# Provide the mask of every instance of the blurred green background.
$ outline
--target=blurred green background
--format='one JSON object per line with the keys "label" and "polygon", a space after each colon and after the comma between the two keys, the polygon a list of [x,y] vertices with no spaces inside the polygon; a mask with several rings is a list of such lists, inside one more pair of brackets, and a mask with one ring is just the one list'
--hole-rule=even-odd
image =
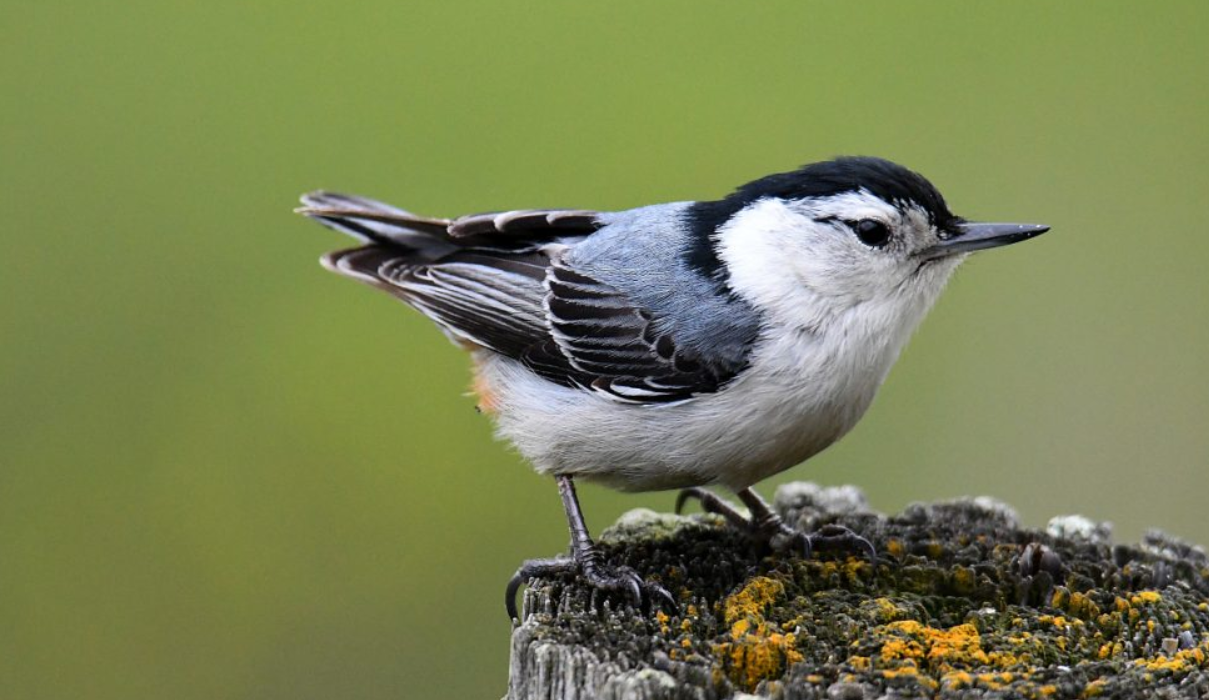
{"label": "blurred green background", "polygon": [[[12,1],[0,30],[0,193],[3,266],[0,297],[0,698],[495,698],[504,694],[509,627],[502,606],[503,585],[522,558],[560,552],[567,540],[555,488],[492,438],[489,424],[471,409],[466,359],[419,315],[385,296],[321,271],[317,255],[349,242],[290,213],[298,193],[318,186],[367,194],[434,216],[528,206],[614,208],[721,195],[747,179],[841,153],[881,154],[927,174],[967,218],[1049,222],[1051,235],[968,263],[912,343],[861,426],[830,452],[777,478],[860,484],[877,508],[894,512],[909,502],[987,493],[1013,503],[1032,526],[1071,511],[1116,522],[1118,540],[1136,540],[1149,525],[1209,544],[1209,351],[1209,134],[1209,3],[991,3],[687,2],[531,3],[513,2],[39,2]],[[586,486],[580,495],[596,531],[631,507],[671,508],[672,494],[621,495]]]}

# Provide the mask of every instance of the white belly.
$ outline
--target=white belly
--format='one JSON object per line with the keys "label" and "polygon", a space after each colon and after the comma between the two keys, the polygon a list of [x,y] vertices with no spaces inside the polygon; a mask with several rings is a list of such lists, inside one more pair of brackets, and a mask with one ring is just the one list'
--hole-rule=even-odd
{"label": "white belly", "polygon": [[815,455],[843,436],[863,415],[899,350],[885,347],[886,352],[858,353],[864,364],[855,363],[840,341],[835,348],[819,347],[820,338],[787,333],[754,349],[751,366],[723,390],[674,405],[628,405],[584,391],[562,387],[539,378],[514,361],[485,352],[480,358],[480,379],[491,392],[500,436],[511,441],[539,472],[571,475],[629,491],[656,490],[719,483],[734,489],[742,489]]}

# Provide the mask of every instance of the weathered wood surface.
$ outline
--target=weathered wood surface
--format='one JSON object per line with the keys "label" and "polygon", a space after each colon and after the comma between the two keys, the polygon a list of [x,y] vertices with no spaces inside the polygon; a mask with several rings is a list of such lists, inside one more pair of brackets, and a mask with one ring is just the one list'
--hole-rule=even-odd
{"label": "weathered wood surface", "polygon": [[777,491],[776,506],[789,522],[810,531],[829,523],[844,524],[871,539],[880,552],[876,561],[767,555],[755,552],[742,536],[711,515],[677,516],[642,510],[629,513],[600,538],[609,558],[659,580],[680,599],[679,614],[643,614],[613,601],[591,610],[589,592],[572,580],[538,580],[524,594],[522,620],[511,636],[510,700],[671,699],[709,700],[753,696],[782,699],[940,698],[1209,698],[1209,563],[1203,550],[1154,531],[1137,546],[1112,545],[1110,528],[1076,516],[1053,519],[1045,531],[1022,529],[1011,508],[986,498],[912,506],[894,517],[872,512],[855,488],[824,489],[798,482]]}

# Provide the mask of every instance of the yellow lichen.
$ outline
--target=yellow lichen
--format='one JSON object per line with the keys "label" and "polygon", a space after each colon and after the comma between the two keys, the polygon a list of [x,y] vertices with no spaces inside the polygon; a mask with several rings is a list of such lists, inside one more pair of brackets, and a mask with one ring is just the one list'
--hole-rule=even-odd
{"label": "yellow lichen", "polygon": [[783,633],[775,623],[766,619],[765,615],[771,605],[784,595],[784,583],[771,577],[754,577],[740,590],[725,599],[722,605],[723,619],[730,628],[731,641],[713,645],[713,651],[731,681],[750,691],[762,680],[780,677],[790,665],[802,660],[803,656],[795,649],[795,635]]}
{"label": "yellow lichen", "polygon": [[917,642],[908,640],[892,639],[885,642],[881,651],[881,659],[886,662],[903,661],[914,663],[924,658],[925,652],[922,646]]}
{"label": "yellow lichen", "polygon": [[761,576],[753,578],[739,591],[726,598],[723,604],[724,620],[728,625],[745,618],[755,616],[763,617],[764,611],[784,593],[784,585],[781,581],[768,577]]}
{"label": "yellow lichen", "polygon": [[1130,602],[1134,605],[1140,605],[1159,602],[1162,598],[1161,594],[1155,591],[1142,591],[1132,596]]}
{"label": "yellow lichen", "polygon": [[958,690],[970,687],[974,684],[974,679],[973,675],[965,671],[951,671],[941,676],[941,686],[947,690]]}
{"label": "yellow lichen", "polygon": [[751,623],[749,619],[740,619],[742,620],[735,621],[731,628],[731,636],[735,639],[739,639],[746,635],[751,627]]}
{"label": "yellow lichen", "polygon": [[981,647],[981,638],[975,626],[971,624],[957,625],[948,629],[933,628],[912,620],[903,620],[879,626],[873,633],[882,639],[880,658],[882,662],[893,666],[926,664],[930,669],[941,672],[989,664],[990,659]]}
{"label": "yellow lichen", "polygon": [[981,639],[976,627],[971,624],[961,624],[953,627],[946,631],[936,630],[929,637],[931,648],[928,653],[929,663],[943,668],[955,664],[967,665],[972,663],[986,664],[989,660],[980,645]]}
{"label": "yellow lichen", "polygon": [[991,665],[1001,668],[1014,668],[1022,663],[1021,657],[1011,652],[995,651],[988,653],[988,660]]}
{"label": "yellow lichen", "polygon": [[942,675],[941,682],[944,688],[954,690],[977,687],[989,690],[1000,690],[1008,686],[1016,679],[1012,673],[1003,672],[997,673],[981,673],[975,674],[965,671],[949,671]]}
{"label": "yellow lichen", "polygon": [[1037,622],[1041,624],[1050,624],[1059,629],[1064,630],[1072,625],[1082,625],[1082,620],[1070,620],[1061,616],[1042,615],[1037,618]]}
{"label": "yellow lichen", "polygon": [[925,628],[923,624],[915,620],[902,620],[886,626],[888,629],[914,635],[922,633]]}
{"label": "yellow lichen", "polygon": [[881,649],[880,656],[882,661],[890,663],[898,661],[905,661],[913,664],[923,659],[926,653],[922,643],[914,638],[921,634],[923,627],[919,622],[911,620],[904,620],[886,625],[877,629],[885,631],[901,632],[905,637],[896,634],[884,640]]}
{"label": "yellow lichen", "polygon": [[661,633],[666,635],[670,633],[670,628],[669,624],[670,617],[662,611],[657,611],[655,617],[658,624],[659,624]]}
{"label": "yellow lichen", "polygon": [[979,681],[986,684],[993,684],[1006,685],[1011,683],[1015,678],[1014,674],[1007,672],[1000,672],[998,673],[983,673],[978,675]]}
{"label": "yellow lichen", "polygon": [[853,582],[859,580],[866,571],[871,569],[870,563],[865,559],[850,556],[844,563],[844,571],[849,582]]}
{"label": "yellow lichen", "polygon": [[878,621],[883,623],[897,620],[903,617],[907,612],[898,606],[888,598],[880,597],[862,604],[862,608],[871,607],[874,618]]}
{"label": "yellow lichen", "polygon": [[1166,671],[1179,675],[1200,668],[1205,668],[1209,643],[1204,643],[1192,648],[1179,651],[1169,657],[1161,654],[1151,659],[1135,659],[1134,664],[1144,667],[1148,671]]}
{"label": "yellow lichen", "polygon": [[871,567],[868,561],[861,558],[850,557],[843,562],[835,561],[823,561],[818,564],[818,578],[822,580],[837,579],[842,583],[851,584],[860,580]]}
{"label": "yellow lichen", "polygon": [[1086,595],[1082,593],[1069,591],[1063,587],[1056,588],[1051,600],[1051,606],[1065,611],[1078,618],[1085,620],[1093,620],[1101,616],[1101,611],[1097,604]]}

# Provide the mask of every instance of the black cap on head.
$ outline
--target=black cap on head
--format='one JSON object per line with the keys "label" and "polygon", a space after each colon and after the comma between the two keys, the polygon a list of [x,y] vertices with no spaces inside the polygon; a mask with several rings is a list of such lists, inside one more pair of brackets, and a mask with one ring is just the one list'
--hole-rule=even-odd
{"label": "black cap on head", "polygon": [[693,247],[685,253],[689,265],[715,279],[722,269],[711,236],[732,216],[752,203],[763,198],[796,199],[830,196],[865,190],[889,203],[899,206],[913,204],[922,208],[934,224],[946,229],[961,221],[949,211],[939,191],[923,176],[891,161],[874,157],[853,157],[849,156],[806,165],[794,171],[770,175],[745,184],[723,199],[696,203],[687,211],[687,220],[695,235]]}
{"label": "black cap on head", "polygon": [[763,197],[790,199],[830,196],[863,189],[892,204],[913,203],[923,208],[935,224],[944,225],[954,218],[941,195],[933,185],[920,174],[888,160],[872,157],[842,157],[832,160],[806,165],[794,171],[767,176],[742,186],[723,201],[737,200],[740,209],[747,204]]}

